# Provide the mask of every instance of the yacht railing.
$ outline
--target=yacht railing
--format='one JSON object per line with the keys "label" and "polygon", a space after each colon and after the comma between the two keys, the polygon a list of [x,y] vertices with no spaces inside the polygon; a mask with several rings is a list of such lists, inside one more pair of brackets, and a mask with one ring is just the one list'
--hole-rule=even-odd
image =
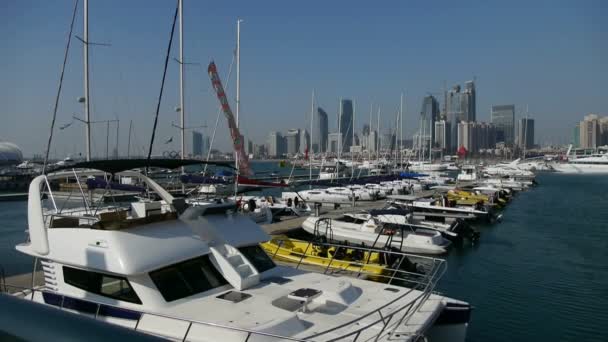
{"label": "yacht railing", "polygon": [[[417,284],[403,294],[390,302],[355,319],[333,328],[307,337],[307,339],[312,339],[355,324],[368,317],[377,315],[378,319],[360,328],[353,330],[347,334],[327,341],[337,341],[353,336],[356,342],[363,332],[381,323],[381,330],[375,337],[375,342],[389,328],[397,329],[402,323],[406,323],[434,291],[436,285],[447,269],[447,264],[445,260],[393,251],[388,251],[356,246],[350,246],[320,242],[309,242],[297,263],[296,269],[302,265],[306,265],[305,258],[312,258],[327,259],[306,254],[310,249],[319,246],[335,249],[323,273],[326,274],[331,271],[345,271],[339,266],[332,268],[333,261],[348,261],[349,266],[359,267],[356,277],[358,278],[363,275],[385,280],[388,279],[389,285],[396,281],[401,281],[403,285]],[[369,253],[384,253],[388,258],[399,257],[399,262],[396,268],[385,267],[386,274],[379,274],[365,270],[365,266],[369,265],[370,257],[366,258],[366,262],[361,261],[347,260],[335,258],[339,253],[340,249],[349,250],[356,250]],[[399,269],[405,259],[416,258],[424,261],[430,268],[423,274]],[[383,315],[382,310],[416,291],[420,291],[417,296],[387,315]],[[288,240],[280,239],[274,239],[277,244],[277,248],[271,255],[276,258],[281,248]],[[388,326],[398,313],[404,313],[393,326]],[[291,252],[295,255],[300,252]]]}

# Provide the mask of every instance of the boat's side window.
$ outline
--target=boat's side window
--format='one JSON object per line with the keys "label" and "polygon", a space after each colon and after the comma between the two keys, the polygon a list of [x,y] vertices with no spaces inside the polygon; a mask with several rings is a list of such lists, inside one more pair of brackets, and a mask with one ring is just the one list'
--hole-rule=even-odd
{"label": "boat's side window", "polygon": [[141,301],[130,285],[127,279],[122,277],[83,270],[64,266],[63,269],[63,274],[65,283],[84,290],[93,293],[115,299],[132,303],[141,304]]}
{"label": "boat's side window", "polygon": [[271,269],[275,267],[274,263],[262,248],[258,245],[247,246],[238,248],[241,253],[246,256],[249,261],[253,264],[257,271],[261,273],[267,270]]}
{"label": "boat's side window", "polygon": [[152,280],[166,301],[169,302],[207,291],[220,286],[227,284],[225,279],[213,265],[210,261],[208,255],[207,255],[184,261],[149,273]]}

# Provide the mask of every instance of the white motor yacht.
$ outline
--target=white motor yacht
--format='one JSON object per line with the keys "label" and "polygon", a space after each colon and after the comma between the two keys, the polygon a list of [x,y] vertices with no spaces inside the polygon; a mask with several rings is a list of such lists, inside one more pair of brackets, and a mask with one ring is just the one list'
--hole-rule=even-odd
{"label": "white motor yacht", "polygon": [[427,161],[410,161],[408,167],[409,171],[446,171],[448,167],[444,164],[437,164],[431,163]]}
{"label": "white motor yacht", "polygon": [[481,178],[478,171],[475,165],[463,165],[461,169],[461,171],[457,176],[457,180],[460,181],[475,181]]}
{"label": "white motor yacht", "polygon": [[441,199],[427,198],[421,198],[406,196],[390,196],[391,204],[400,207],[412,210],[415,214],[416,212],[427,213],[434,213],[440,215],[464,219],[476,219],[481,218],[486,219],[490,219],[491,215],[490,211],[483,208],[478,208],[470,206],[460,206],[456,205],[452,206],[444,205]]}
{"label": "white motor yacht", "polygon": [[343,178],[351,176],[351,168],[346,167],[343,163],[338,163],[336,164],[327,164],[322,167],[319,172],[319,180],[329,180]]}
{"label": "white motor yacht", "polygon": [[284,216],[289,216],[293,215],[298,216],[304,216],[310,214],[312,211],[308,204],[297,196],[285,199],[276,197],[271,195],[261,196],[243,196],[233,197],[230,198],[238,201],[245,210],[248,211],[265,208],[271,211],[273,217]]}
{"label": "white motor yacht", "polygon": [[503,176],[523,178],[534,178],[534,173],[528,170],[522,169],[517,166],[520,160],[521,159],[517,159],[509,163],[503,164],[499,164],[487,166],[482,170],[486,175],[493,176]]}
{"label": "white motor yacht", "polygon": [[[100,167],[100,163],[87,162],[78,165],[136,178],[151,193],[158,195],[160,199],[106,206],[102,203],[88,202],[85,188],[74,190],[75,195],[80,195],[85,207],[63,211],[63,204],[55,200],[49,183],[76,175],[76,182],[83,173],[65,172],[38,176],[30,184],[28,204],[28,241],[17,246],[17,250],[32,257],[42,266],[44,281],[42,286],[21,290],[16,296],[171,340],[192,341],[328,341],[332,340],[399,341],[438,340],[465,341],[470,306],[434,293],[433,289],[445,269],[445,260],[433,259],[433,267],[420,285],[410,288],[336,275],[311,272],[295,268],[276,265],[258,244],[270,238],[257,224],[235,212],[235,206],[230,204],[212,204],[195,207],[187,206],[183,199],[175,198],[150,178],[138,173]],[[104,173],[96,171],[85,171],[84,176]]]}
{"label": "white motor yacht", "polygon": [[328,240],[343,241],[347,241],[353,244],[363,244],[377,248],[382,248],[389,246],[400,250],[407,253],[411,253],[437,255],[446,253],[451,241],[444,239],[438,231],[421,229],[417,230],[412,229],[414,228],[401,226],[402,229],[388,225],[368,214],[355,214],[349,213],[336,218],[309,217],[302,224],[302,228],[311,234],[325,236]]}
{"label": "white motor yacht", "polygon": [[286,200],[290,198],[298,197],[306,202],[311,203],[319,203],[342,204],[351,204],[356,198],[351,194],[343,193],[331,192],[325,189],[313,189],[309,190],[304,190],[296,192],[282,192],[282,199]]}
{"label": "white motor yacht", "polygon": [[596,154],[574,158],[570,158],[565,162],[557,162],[552,164],[553,169],[558,172],[568,174],[608,174],[608,152],[603,154]]}

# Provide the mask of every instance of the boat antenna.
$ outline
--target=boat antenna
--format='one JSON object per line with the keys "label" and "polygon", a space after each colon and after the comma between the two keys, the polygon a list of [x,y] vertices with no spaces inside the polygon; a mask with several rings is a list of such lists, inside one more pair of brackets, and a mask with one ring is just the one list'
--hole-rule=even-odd
{"label": "boat antenna", "polygon": [[65,67],[67,63],[68,54],[71,43],[71,39],[79,0],[75,0],[74,5],[73,13],[64,54],[64,58],[61,70],[58,88],[55,100],[51,125],[48,142],[43,165],[42,174],[45,174],[50,150],[52,141],[54,128],[56,120],[57,112],[63,83]]}
{"label": "boat antenna", "polygon": [[160,108],[164,87],[167,71],[168,65],[174,34],[177,19],[180,6],[179,0],[178,1],[175,10],[172,27],[165,60],[164,67],[159,96],[158,98],[153,127],[147,158],[147,164],[146,169],[147,171],[150,162],[157,125]]}

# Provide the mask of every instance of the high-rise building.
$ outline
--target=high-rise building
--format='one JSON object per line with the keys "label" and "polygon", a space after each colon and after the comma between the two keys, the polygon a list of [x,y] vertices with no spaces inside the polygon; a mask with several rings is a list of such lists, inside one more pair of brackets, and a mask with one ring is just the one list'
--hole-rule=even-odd
{"label": "high-rise building", "polygon": [[339,123],[340,129],[339,133],[341,133],[343,138],[343,142],[342,151],[349,151],[350,147],[353,143],[352,139],[354,131],[353,110],[353,104],[352,100],[347,99],[343,99],[340,103],[340,114]]}
{"label": "high-rise building", "polygon": [[579,123],[580,131],[580,148],[595,148],[601,145],[601,141],[599,116],[594,114],[589,114],[584,117],[584,120]]}
{"label": "high-rise building", "polygon": [[202,157],[204,152],[203,149],[203,134],[197,131],[192,131],[192,155],[195,157]]}
{"label": "high-rise building", "polygon": [[435,123],[439,118],[439,104],[435,97],[431,95],[424,97],[422,105],[420,117],[421,137],[423,137],[423,144],[428,147],[429,140],[434,142],[434,131]]}
{"label": "high-rise building", "polygon": [[600,146],[604,146],[608,145],[608,116],[600,118],[599,117],[600,135]]}
{"label": "high-rise building", "polygon": [[580,123],[577,123],[574,128],[573,130],[573,134],[571,144],[572,144],[574,148],[576,148],[580,147]]}
{"label": "high-rise building", "polygon": [[518,126],[518,132],[517,136],[518,146],[521,149],[529,149],[533,148],[534,144],[534,119],[528,118],[520,118]]}
{"label": "high-rise building", "polygon": [[272,131],[269,134],[267,144],[267,155],[271,157],[279,157],[285,153],[285,143],[282,135],[280,132]]}
{"label": "high-rise building", "polygon": [[450,143],[451,151],[456,150],[459,146],[457,139],[458,137],[458,124],[461,120],[463,116],[463,112],[460,89],[460,85],[455,85],[452,89],[448,91],[446,98],[447,121],[448,121],[451,130],[450,137]]}
{"label": "high-rise building", "polygon": [[457,138],[458,148],[463,145],[469,153],[477,153],[483,149],[492,149],[496,146],[495,135],[495,126],[492,124],[481,122],[471,122],[461,121],[458,125],[458,136]]}
{"label": "high-rise building", "polygon": [[434,143],[435,147],[442,149],[445,153],[451,150],[451,144],[450,133],[451,135],[450,123],[445,120],[441,120],[436,122],[435,123]]}
{"label": "high-rise building", "polygon": [[364,132],[362,136],[361,143],[363,149],[371,153],[375,153],[377,151],[378,141],[378,135],[376,131],[373,131],[369,130],[369,126],[367,126],[367,130],[365,129],[366,127],[364,126]]}
{"label": "high-rise building", "polygon": [[462,112],[463,110],[461,121],[476,122],[476,93],[475,88],[474,81],[466,81],[465,84],[465,88],[463,92],[461,97],[462,105]]}
{"label": "high-rise building", "polygon": [[304,130],[300,130],[300,135],[299,152],[303,154],[306,153],[307,148],[310,154],[310,148],[310,136],[307,130],[303,129]]}
{"label": "high-rise building", "polygon": [[515,105],[496,105],[492,106],[491,119],[491,123],[495,125],[496,129],[496,142],[504,142],[505,146],[513,146],[514,142],[515,128],[514,122],[515,123],[514,117],[515,117]]}
{"label": "high-rise building", "polygon": [[340,133],[331,133],[329,134],[328,135],[328,142],[327,151],[331,153],[338,153],[342,144],[342,134]]}
{"label": "high-rise building", "polygon": [[254,145],[252,141],[248,139],[245,139],[245,153],[248,155],[253,155],[254,153],[254,149],[253,145]]}
{"label": "high-rise building", "polygon": [[289,129],[285,135],[286,147],[286,153],[292,155],[298,153],[300,150],[300,130],[298,129]]}
{"label": "high-rise building", "polygon": [[322,108],[318,107],[313,120],[312,143],[312,150],[316,153],[325,152],[327,148],[327,141],[329,132],[328,127],[328,115]]}

